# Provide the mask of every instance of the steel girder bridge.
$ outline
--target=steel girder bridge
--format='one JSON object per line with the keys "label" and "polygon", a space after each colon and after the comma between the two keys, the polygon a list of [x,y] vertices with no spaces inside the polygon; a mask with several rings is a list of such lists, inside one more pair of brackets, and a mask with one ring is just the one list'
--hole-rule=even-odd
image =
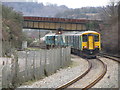
{"label": "steel girder bridge", "polygon": [[88,21],[87,19],[71,19],[61,18],[57,18],[43,17],[39,17],[27,16],[22,17],[24,18],[23,27],[25,29],[37,29],[41,30],[39,29],[46,30],[58,30],[60,28],[64,29],[62,30],[65,31],[84,31],[88,28],[86,28],[86,23],[87,25]]}

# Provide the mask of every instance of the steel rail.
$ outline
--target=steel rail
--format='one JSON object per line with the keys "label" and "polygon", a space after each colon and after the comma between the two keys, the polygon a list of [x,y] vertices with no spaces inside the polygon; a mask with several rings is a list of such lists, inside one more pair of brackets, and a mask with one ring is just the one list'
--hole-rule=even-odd
{"label": "steel rail", "polygon": [[120,58],[120,56],[113,55],[105,53],[98,53],[100,54],[110,56],[117,58]]}
{"label": "steel rail", "polygon": [[83,90],[84,90],[88,89],[92,87],[97,83],[103,78],[107,71],[107,65],[103,63],[105,62],[102,61],[98,58],[95,59],[99,60],[103,65],[103,69],[102,74],[99,75],[99,77],[87,86],[82,89]]}
{"label": "steel rail", "polygon": [[[98,60],[103,64],[103,68],[102,75],[101,73],[97,79],[96,79],[91,83],[87,86],[82,89],[83,90],[84,90],[88,89],[92,87],[97,83],[103,78],[107,71],[107,65],[103,63],[105,62],[101,61],[98,57],[97,60]],[[63,85],[57,88],[56,90],[59,90],[64,89],[71,85],[82,78],[89,72],[92,67],[92,63],[91,63],[87,60],[89,63],[89,69],[84,73],[80,76],[78,76],[78,77]]]}
{"label": "steel rail", "polygon": [[64,89],[76,82],[82,78],[90,71],[92,67],[92,63],[88,60],[87,60],[89,64],[89,68],[81,75],[74,79],[63,85],[55,89],[58,90]]}
{"label": "steel rail", "polygon": [[[112,60],[116,61],[120,63],[120,60],[117,60],[120,59],[120,57],[112,55],[109,55],[104,53],[100,53],[101,55],[100,56],[111,59]],[[116,58],[111,58],[114,57]],[[114,59],[117,58],[118,58],[118,59]]]}

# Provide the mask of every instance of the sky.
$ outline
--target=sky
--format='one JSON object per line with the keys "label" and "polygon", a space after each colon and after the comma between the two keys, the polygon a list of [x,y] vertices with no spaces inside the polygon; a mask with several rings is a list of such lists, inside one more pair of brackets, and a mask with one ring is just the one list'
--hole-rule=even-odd
{"label": "sky", "polygon": [[106,6],[109,2],[109,0],[35,0],[33,1],[43,2],[45,4],[49,2],[50,3],[60,5],[65,5],[70,8],[79,8],[89,6]]}
{"label": "sky", "polygon": [[89,6],[94,6],[92,7],[101,6],[105,6],[111,3],[109,2],[112,1],[116,1],[114,2],[120,1],[120,0],[0,0],[0,1],[5,2],[27,2],[25,1],[30,2],[37,2],[45,4],[45,5],[49,3],[54,4],[61,5],[65,5],[70,8],[79,8]]}

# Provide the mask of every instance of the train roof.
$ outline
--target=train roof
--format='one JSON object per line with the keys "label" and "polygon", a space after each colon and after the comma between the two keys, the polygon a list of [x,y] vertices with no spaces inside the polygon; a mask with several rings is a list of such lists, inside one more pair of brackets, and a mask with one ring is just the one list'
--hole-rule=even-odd
{"label": "train roof", "polygon": [[66,35],[81,35],[90,33],[99,34],[98,32],[94,31],[85,31],[77,32],[79,31],[74,31],[72,32],[66,32],[62,34],[50,33],[46,34],[45,37],[48,36],[53,36]]}
{"label": "train roof", "polygon": [[55,33],[49,33],[44,36],[55,36],[57,34]]}
{"label": "train roof", "polygon": [[84,31],[79,34],[86,34],[90,33],[99,34],[98,32],[94,31]]}
{"label": "train roof", "polygon": [[94,31],[83,31],[79,32],[70,32],[62,34],[64,35],[79,35],[86,34],[90,33],[99,34],[98,32]]}

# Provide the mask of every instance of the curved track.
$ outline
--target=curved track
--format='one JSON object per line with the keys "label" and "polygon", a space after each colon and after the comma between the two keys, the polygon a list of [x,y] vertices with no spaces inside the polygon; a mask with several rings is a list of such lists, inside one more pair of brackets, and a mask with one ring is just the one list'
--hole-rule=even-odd
{"label": "curved track", "polygon": [[92,67],[92,63],[88,60],[87,60],[89,64],[89,68],[81,75],[72,80],[65,84],[57,88],[56,90],[59,90],[64,89],[76,82],[82,78],[90,71]]}
{"label": "curved track", "polygon": [[120,63],[120,57],[118,56],[111,55],[103,53],[100,53],[100,56],[110,59],[116,61]]}
{"label": "curved track", "polygon": [[[57,88],[56,90],[59,90],[64,89],[70,86],[81,79],[84,78],[85,75],[89,72],[92,67],[92,65],[89,60],[87,60],[89,63],[89,67],[87,71],[81,75],[77,77],[69,82]],[[103,67],[103,71],[102,72],[98,77],[99,78],[97,78],[92,82],[90,84],[83,88],[83,90],[86,89],[90,88],[95,85],[98,81],[102,79],[105,74],[107,70],[107,66],[99,59],[97,57],[96,61],[97,60],[102,63]]]}
{"label": "curved track", "polygon": [[101,74],[99,75],[97,79],[96,79],[91,83],[87,86],[82,89],[85,90],[92,87],[93,86],[103,78],[107,71],[107,68],[106,63],[105,65],[103,61],[101,61],[98,57],[97,60],[99,60],[103,65],[103,70]]}

